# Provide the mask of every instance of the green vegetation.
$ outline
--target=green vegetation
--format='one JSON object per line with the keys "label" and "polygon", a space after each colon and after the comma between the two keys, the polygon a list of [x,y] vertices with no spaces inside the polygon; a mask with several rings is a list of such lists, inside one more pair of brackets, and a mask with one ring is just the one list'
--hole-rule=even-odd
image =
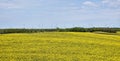
{"label": "green vegetation", "polygon": [[120,35],[110,35],[94,33],[84,32],[42,32],[38,33],[18,33],[4,34],[0,34],[0,61],[120,61]]}
{"label": "green vegetation", "polygon": [[0,34],[14,33],[31,33],[44,32],[102,32],[113,33],[117,33],[117,31],[120,31],[120,28],[85,28],[79,27],[76,27],[72,28],[67,28],[61,29],[63,28],[49,29],[0,29]]}

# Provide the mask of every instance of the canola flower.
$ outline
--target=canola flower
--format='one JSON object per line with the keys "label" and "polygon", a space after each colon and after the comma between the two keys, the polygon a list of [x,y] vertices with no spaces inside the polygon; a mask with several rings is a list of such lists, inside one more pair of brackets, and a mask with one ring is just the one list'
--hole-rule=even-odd
{"label": "canola flower", "polygon": [[39,33],[21,33],[5,34],[1,34],[0,37],[0,61],[120,61],[120,35],[111,35],[101,34],[91,33],[85,32],[87,33],[79,32],[43,32]]}

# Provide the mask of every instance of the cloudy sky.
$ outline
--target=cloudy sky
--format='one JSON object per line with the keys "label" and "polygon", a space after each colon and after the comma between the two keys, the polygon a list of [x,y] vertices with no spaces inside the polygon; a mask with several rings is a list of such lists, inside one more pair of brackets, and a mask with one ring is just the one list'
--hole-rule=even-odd
{"label": "cloudy sky", "polygon": [[120,0],[0,0],[0,28],[46,28],[65,27],[99,27],[120,27]]}

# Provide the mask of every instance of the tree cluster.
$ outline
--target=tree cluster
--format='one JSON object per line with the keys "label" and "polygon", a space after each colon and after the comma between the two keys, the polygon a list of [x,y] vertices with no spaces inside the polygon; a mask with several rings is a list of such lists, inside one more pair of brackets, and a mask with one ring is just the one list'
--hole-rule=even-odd
{"label": "tree cluster", "polygon": [[63,28],[65,29],[61,28],[49,29],[0,29],[0,34],[14,33],[30,33],[43,32],[98,32],[96,31],[102,32],[115,33],[118,31],[120,31],[120,28],[86,28],[78,27],[74,27],[72,28]]}

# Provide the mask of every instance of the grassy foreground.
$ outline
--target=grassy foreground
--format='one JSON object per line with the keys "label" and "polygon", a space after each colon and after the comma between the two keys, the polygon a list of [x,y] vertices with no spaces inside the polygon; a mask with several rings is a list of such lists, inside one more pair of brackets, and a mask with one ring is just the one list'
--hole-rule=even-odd
{"label": "grassy foreground", "polygon": [[44,32],[42,33],[33,33],[27,34],[27,33],[5,34],[0,34],[0,61],[120,61],[120,35],[113,35],[99,34],[91,33],[73,32]]}

